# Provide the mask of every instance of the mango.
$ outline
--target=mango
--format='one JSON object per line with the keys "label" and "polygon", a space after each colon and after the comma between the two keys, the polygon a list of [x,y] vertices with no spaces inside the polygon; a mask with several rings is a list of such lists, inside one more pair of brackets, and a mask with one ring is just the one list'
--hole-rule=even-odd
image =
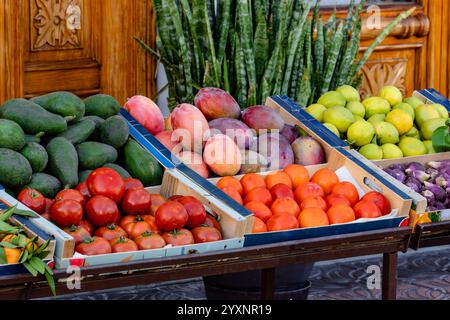
{"label": "mango", "polygon": [[291,125],[286,124],[282,130],[281,129],[280,134],[286,138],[291,145],[299,136],[299,133],[296,127]]}
{"label": "mango", "polygon": [[194,102],[195,106],[200,109],[205,116],[207,120],[212,120],[222,118],[226,118],[239,119],[241,115],[241,110],[239,105],[231,95],[225,91],[221,89],[217,88],[202,88],[195,97]]}
{"label": "mango", "polygon": [[273,130],[281,130],[284,128],[285,122],[277,111],[267,106],[258,105],[246,109],[242,115],[242,120],[246,125],[252,129],[256,130],[258,135],[266,133]]}
{"label": "mango", "polygon": [[174,133],[175,139],[180,139],[184,150],[191,151],[201,154],[204,143],[208,137],[209,131],[209,126],[205,117],[201,111],[193,105],[187,104],[181,104],[172,111],[171,116],[171,122]]}
{"label": "mango", "polygon": [[283,169],[287,166],[294,163],[294,154],[292,148],[287,139],[283,136],[276,133],[267,133],[269,134],[264,134],[259,137],[257,142],[256,142],[251,146],[251,150],[255,151],[267,159],[268,163],[268,169],[271,170]]}
{"label": "mango", "polygon": [[209,122],[210,132],[211,130],[211,136],[219,133],[224,134],[232,138],[240,149],[248,149],[254,138],[254,134],[252,130],[244,123],[238,120],[229,118],[219,118],[221,119],[216,119]]}
{"label": "mango", "polygon": [[190,169],[194,171],[204,178],[206,179],[210,177],[210,173],[208,167],[203,160],[202,156],[199,154],[188,151],[183,151],[175,155],[182,162],[187,165]]}
{"label": "mango", "polygon": [[295,163],[305,166],[314,165],[325,163],[325,155],[324,151],[322,147],[316,140],[311,137],[306,136],[298,138],[292,145],[292,148],[294,153],[295,159]]}
{"label": "mango", "polygon": [[235,142],[229,137],[223,134],[217,134],[208,139],[205,146],[203,156],[204,161],[215,174],[219,176],[234,176],[241,170],[241,153]]}
{"label": "mango", "polygon": [[146,97],[142,96],[134,96],[127,101],[124,107],[130,114],[137,121],[154,136],[164,130],[164,118],[162,113],[159,107],[150,99]]}
{"label": "mango", "polygon": [[254,151],[250,150],[243,150],[242,152],[241,150],[242,164],[241,169],[239,173],[239,174],[256,173],[266,171],[268,166],[268,161],[265,157],[258,153]]}
{"label": "mango", "polygon": [[170,151],[176,153],[180,152],[182,149],[182,145],[180,140],[175,138],[175,137],[172,130],[166,130],[157,134],[155,137],[158,141],[162,144]]}

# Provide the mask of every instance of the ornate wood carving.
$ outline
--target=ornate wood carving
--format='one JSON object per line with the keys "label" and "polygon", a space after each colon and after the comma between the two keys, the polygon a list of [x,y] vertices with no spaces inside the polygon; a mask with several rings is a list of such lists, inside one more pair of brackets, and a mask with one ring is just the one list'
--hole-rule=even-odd
{"label": "ornate wood carving", "polygon": [[32,18],[31,29],[31,41],[32,51],[60,50],[65,49],[74,49],[81,48],[81,28],[82,10],[79,0],[31,0],[30,6],[31,20]]}
{"label": "ornate wood carving", "polygon": [[406,90],[405,79],[407,68],[407,59],[392,59],[390,60],[374,60],[362,67],[362,72],[364,77],[361,89],[362,96],[366,97],[369,96],[375,96],[383,86],[390,85],[398,87],[405,96]]}

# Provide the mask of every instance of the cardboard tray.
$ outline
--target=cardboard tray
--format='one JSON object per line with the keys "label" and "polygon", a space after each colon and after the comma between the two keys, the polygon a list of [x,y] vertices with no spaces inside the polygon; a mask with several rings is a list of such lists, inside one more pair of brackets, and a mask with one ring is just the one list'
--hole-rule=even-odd
{"label": "cardboard tray", "polygon": [[[36,218],[29,218],[15,215],[10,218],[10,222],[14,225],[23,227],[26,234],[30,237],[38,236],[37,244],[40,245],[50,240],[49,244],[46,250],[50,252],[44,260],[52,269],[53,267],[54,257],[56,241],[53,236],[38,227],[31,222]],[[0,185],[0,210],[5,210],[16,205],[19,209],[30,210],[5,192],[4,188]],[[0,265],[0,276],[30,273],[22,264],[10,264],[8,265]]]}

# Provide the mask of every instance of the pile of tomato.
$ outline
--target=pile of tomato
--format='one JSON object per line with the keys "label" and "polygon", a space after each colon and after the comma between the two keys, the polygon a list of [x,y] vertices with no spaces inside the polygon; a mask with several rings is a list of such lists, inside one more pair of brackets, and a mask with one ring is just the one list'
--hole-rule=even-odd
{"label": "pile of tomato", "polygon": [[124,179],[115,171],[109,168],[100,168],[92,172],[86,181],[80,184],[74,189],[67,189],[59,192],[53,200],[45,198],[42,194],[33,189],[24,189],[18,196],[19,201],[63,229],[75,239],[76,245],[76,252],[86,255],[94,255],[142,250],[160,249],[168,245],[177,246],[217,241],[222,240],[222,230],[217,218],[206,211],[202,203],[196,197],[175,195],[168,200],[158,194],[150,194],[139,180],[130,178]]}
{"label": "pile of tomato", "polygon": [[380,192],[369,192],[360,199],[357,188],[350,182],[340,181],[335,172],[327,168],[320,169],[310,177],[308,170],[302,165],[289,165],[283,170],[272,173],[264,177],[254,173],[246,174],[239,180],[233,177],[225,177],[218,180],[217,187],[254,214],[253,233],[288,230],[302,228],[319,227],[352,222],[361,218],[378,218],[391,213],[391,206],[389,202]]}

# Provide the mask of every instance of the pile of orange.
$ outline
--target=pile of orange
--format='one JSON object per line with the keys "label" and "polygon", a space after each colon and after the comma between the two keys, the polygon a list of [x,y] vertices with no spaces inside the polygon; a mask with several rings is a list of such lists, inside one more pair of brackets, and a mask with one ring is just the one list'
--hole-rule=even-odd
{"label": "pile of orange", "polygon": [[379,206],[380,197],[388,202],[381,194],[365,199],[360,200],[358,191],[352,183],[346,182],[340,182],[335,172],[327,168],[320,169],[311,176],[305,166],[297,165],[290,165],[283,170],[272,173],[264,177],[254,173],[246,174],[239,180],[233,177],[225,177],[218,180],[217,187],[254,214],[253,233],[288,230],[302,228],[318,227],[351,222],[359,218],[376,218],[385,214]]}

